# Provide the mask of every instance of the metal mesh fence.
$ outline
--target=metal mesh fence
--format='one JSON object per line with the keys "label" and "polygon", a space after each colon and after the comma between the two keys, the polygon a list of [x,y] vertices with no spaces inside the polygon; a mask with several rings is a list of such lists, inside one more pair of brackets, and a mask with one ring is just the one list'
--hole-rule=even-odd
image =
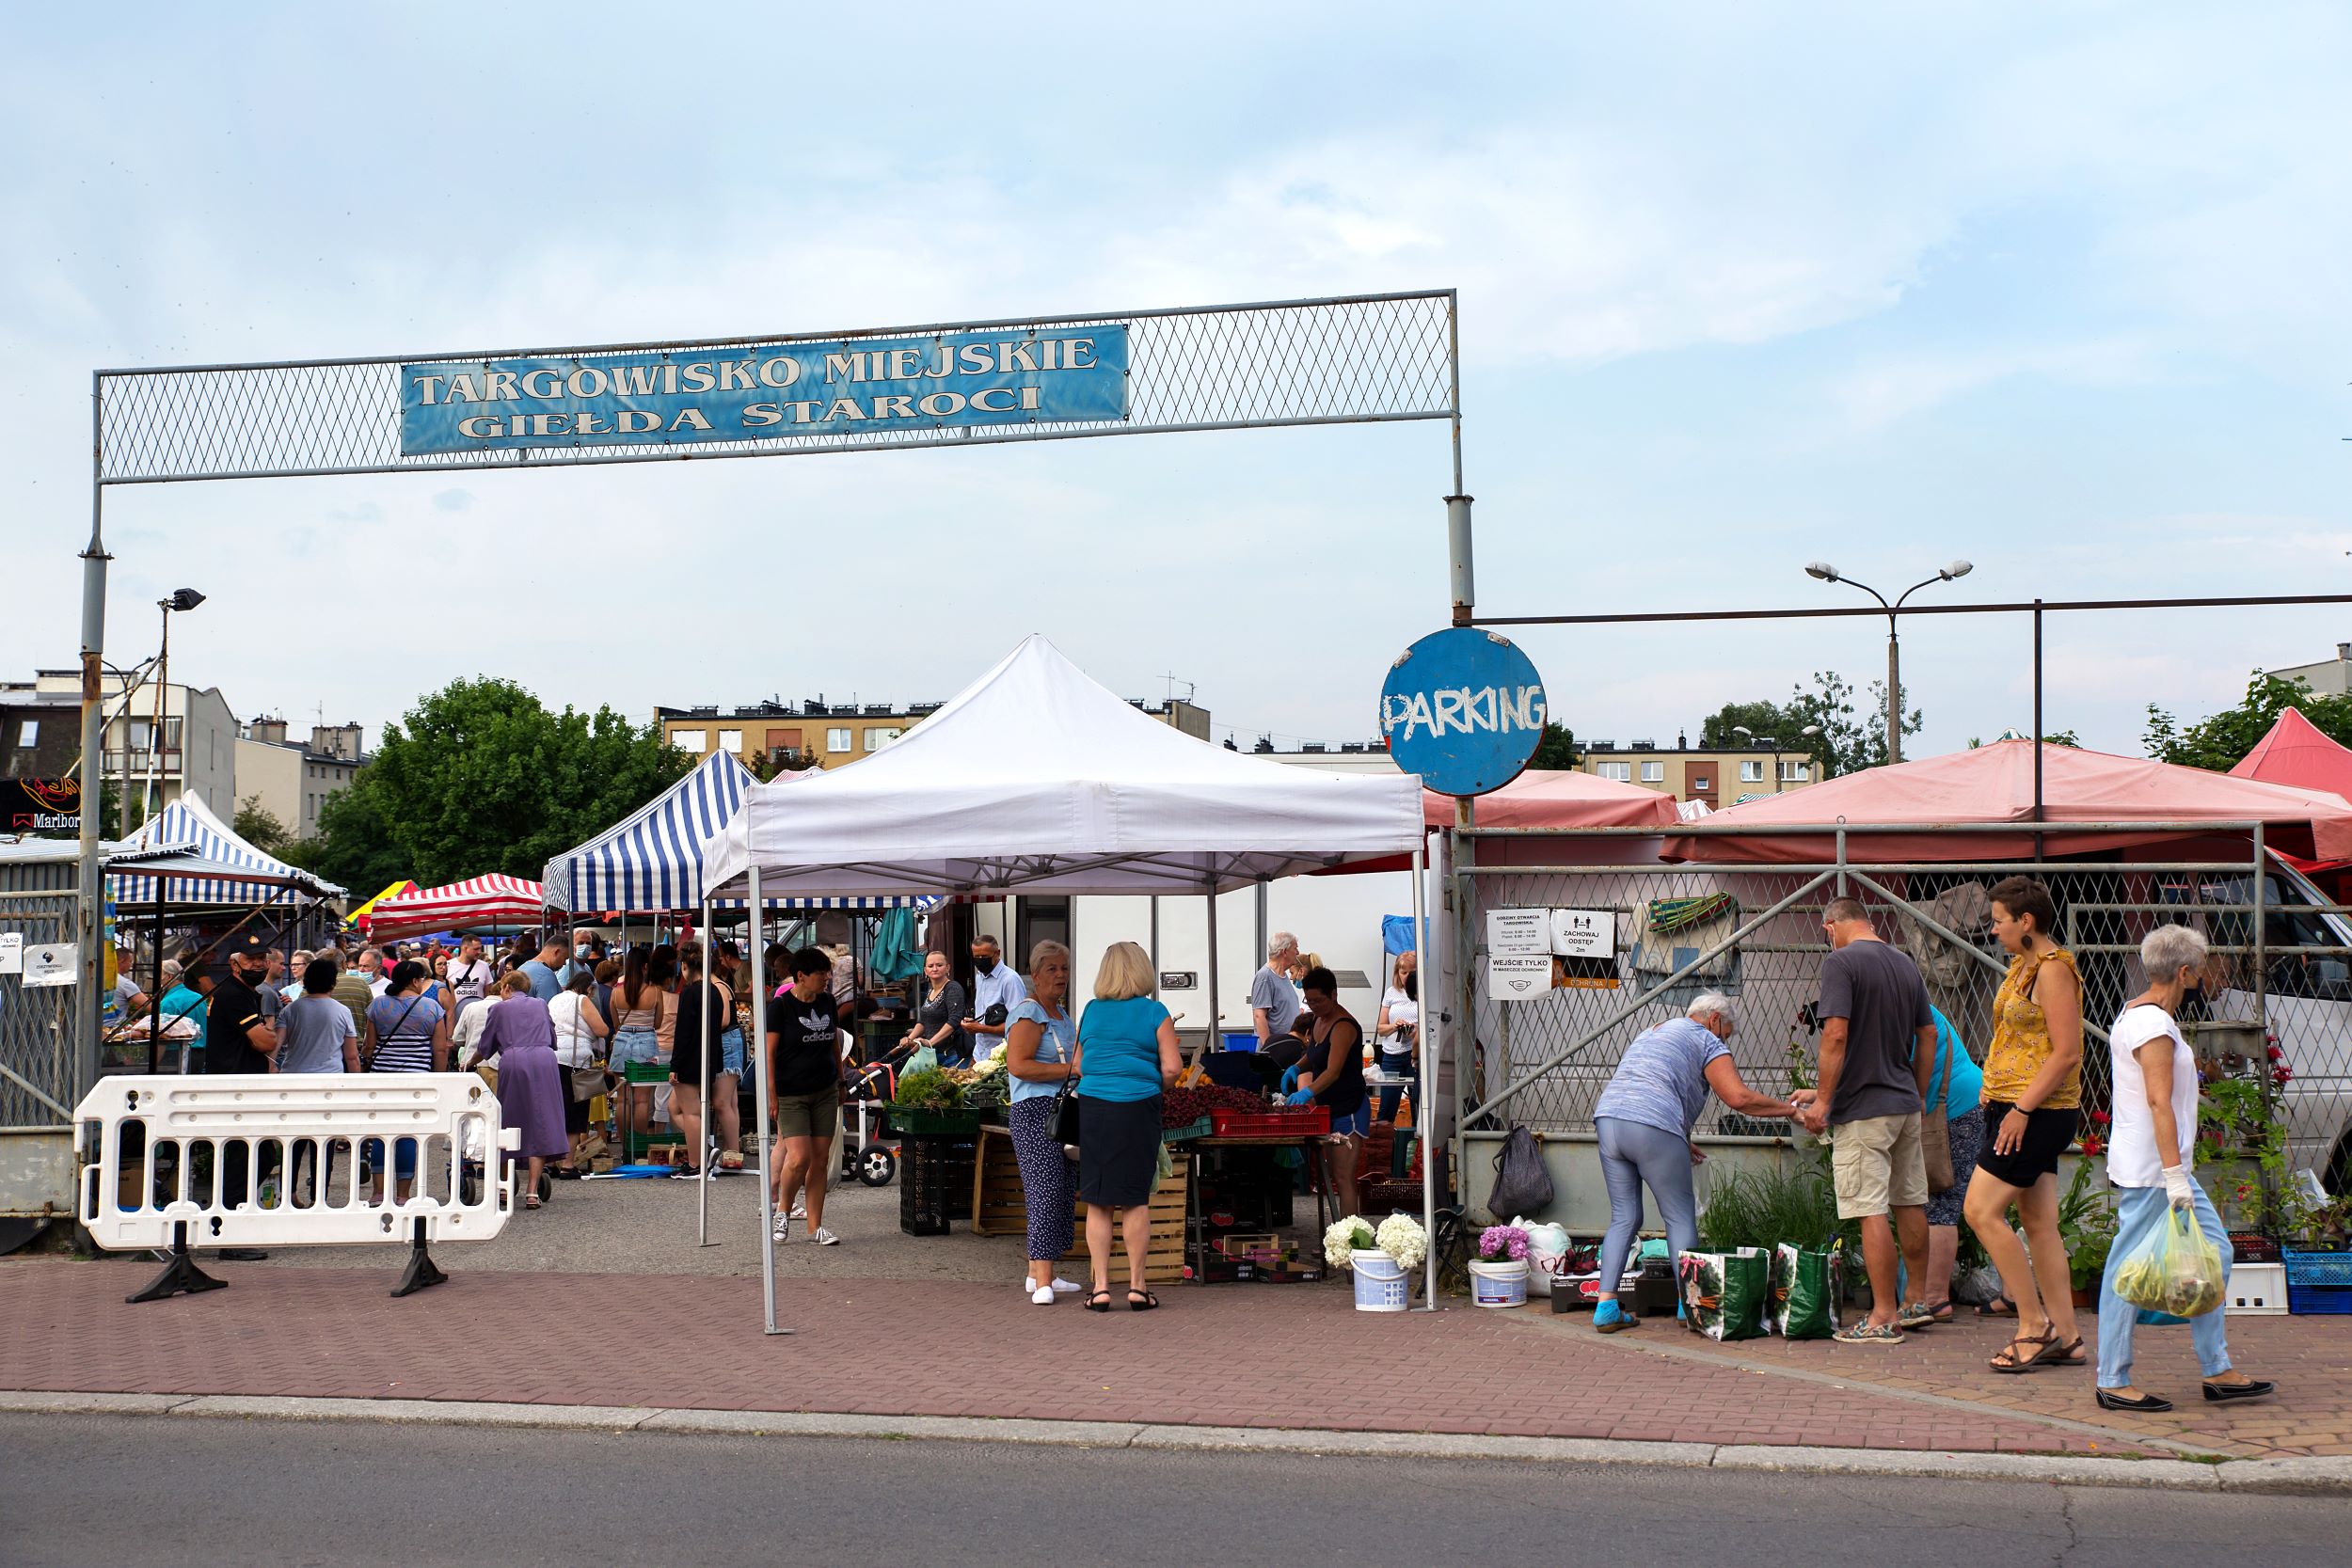
{"label": "metal mesh fence", "polygon": [[[1466,1128],[1523,1123],[1541,1132],[1590,1132],[1594,1102],[1635,1035],[1682,1012],[1702,990],[1724,991],[1735,1000],[1734,1062],[1751,1088],[1783,1094],[1818,1062],[1819,1033],[1810,1013],[1826,948],[1821,909],[1842,890],[1865,903],[1880,934],[1918,961],[1933,1000],[1980,1063],[1993,1037],[1993,1006],[2009,963],[1989,929],[1989,889],[2008,875],[2035,876],[2052,890],[2063,944],[2075,955],[2085,990],[2084,1109],[2108,1109],[2107,1027],[2145,984],[2137,944],[2153,926],[2180,921],[2201,929],[2213,948],[2202,998],[2185,1005],[2183,1022],[2197,1024],[2203,1071],[2264,1083],[2288,1131],[2289,1169],[2309,1167],[2344,1191],[2352,1122],[2352,919],[2275,859],[2259,878],[2251,856],[2242,862],[1472,869],[1455,873],[1471,987],[1472,1051],[1462,1102]],[[1613,925],[1613,958],[1567,961],[1551,990],[1527,1001],[1498,1000],[1486,984],[1486,911],[1527,908],[1596,911]],[[1779,1134],[1786,1123],[1747,1121],[1710,1099],[1698,1129],[1708,1134]],[[1573,857],[1575,839],[1559,840],[1562,860]]]}
{"label": "metal mesh fence", "polygon": [[[77,1098],[72,1044],[74,1011],[81,993],[76,987],[25,987],[21,975],[0,975],[0,1129],[55,1128],[71,1122],[70,1110]],[[77,913],[73,893],[0,891],[0,929],[21,933],[27,950],[72,941]]]}
{"label": "metal mesh fence", "polygon": [[[417,354],[352,360],[106,371],[98,375],[101,483],[536,465],[635,462],[908,447],[943,447],[1134,433],[1442,418],[1456,412],[1453,347],[1454,293],[1442,291],[1205,309],[868,329],[850,332],[539,350]],[[550,443],[528,448],[403,456],[399,370],[404,363],[470,367],[503,358],[562,359],[622,352],[697,354],[771,344],[838,344],[977,330],[1052,330],[1114,324],[1129,330],[1128,414],[1124,421],[981,425],[794,435],[664,446]]]}

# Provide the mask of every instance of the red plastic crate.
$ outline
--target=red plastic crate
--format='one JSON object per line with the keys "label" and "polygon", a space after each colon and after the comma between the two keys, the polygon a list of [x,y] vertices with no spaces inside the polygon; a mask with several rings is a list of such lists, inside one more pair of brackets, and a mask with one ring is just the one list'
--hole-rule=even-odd
{"label": "red plastic crate", "polygon": [[1329,1133],[1331,1114],[1327,1106],[1314,1106],[1251,1112],[1213,1107],[1209,1113],[1213,1137],[1304,1137]]}

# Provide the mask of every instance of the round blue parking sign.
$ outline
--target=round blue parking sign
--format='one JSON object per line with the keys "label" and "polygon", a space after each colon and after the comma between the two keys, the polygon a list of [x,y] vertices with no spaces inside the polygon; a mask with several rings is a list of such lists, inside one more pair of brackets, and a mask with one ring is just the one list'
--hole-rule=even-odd
{"label": "round blue parking sign", "polygon": [[1380,721],[1392,757],[1405,771],[1419,774],[1428,789],[1458,797],[1481,795],[1502,787],[1524,769],[1542,736],[1547,719],[1546,694],[1533,663],[1508,638],[1474,627],[1451,627],[1416,640],[1393,664],[1382,688]]}

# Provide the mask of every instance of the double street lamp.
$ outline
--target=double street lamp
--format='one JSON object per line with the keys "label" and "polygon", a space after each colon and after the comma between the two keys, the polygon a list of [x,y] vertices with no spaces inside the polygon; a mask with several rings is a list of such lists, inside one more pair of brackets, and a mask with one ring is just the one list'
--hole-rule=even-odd
{"label": "double street lamp", "polygon": [[1905,590],[1891,603],[1877,589],[1843,575],[1827,562],[1816,562],[1805,565],[1807,575],[1829,583],[1844,582],[1870,594],[1883,607],[1888,618],[1886,751],[1889,763],[1901,761],[1900,745],[1902,705],[1899,673],[1899,652],[1897,616],[1911,594],[1934,583],[1957,579],[1974,569],[1970,562],[1957,559],[1932,576]]}

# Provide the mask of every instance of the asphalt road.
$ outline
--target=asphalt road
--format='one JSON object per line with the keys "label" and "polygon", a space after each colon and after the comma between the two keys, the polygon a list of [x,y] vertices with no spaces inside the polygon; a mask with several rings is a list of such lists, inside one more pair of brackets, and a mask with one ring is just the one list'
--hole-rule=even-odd
{"label": "asphalt road", "polygon": [[2231,1560],[2280,1568],[2344,1564],[2352,1509],[2340,1501],[1991,1483],[1274,1455],[1072,1449],[974,1444],[572,1433],[198,1418],[0,1416],[0,1564],[327,1564],[707,1562],[1203,1565],[1295,1558],[1369,1564],[1466,1561],[1472,1548],[1504,1548],[1514,1562],[1887,1564],[1955,1562],[2132,1568]]}

